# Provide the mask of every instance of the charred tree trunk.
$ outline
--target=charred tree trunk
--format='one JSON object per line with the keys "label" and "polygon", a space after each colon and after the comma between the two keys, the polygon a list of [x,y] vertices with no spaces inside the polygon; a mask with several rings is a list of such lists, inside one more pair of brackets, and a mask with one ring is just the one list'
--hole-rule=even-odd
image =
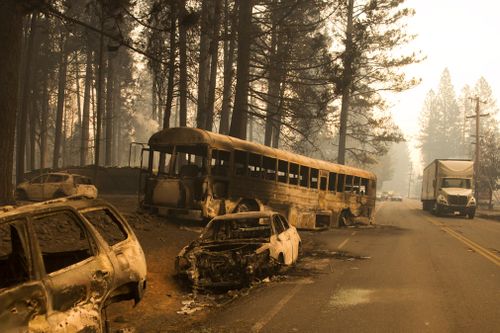
{"label": "charred tree trunk", "polygon": [[205,128],[210,131],[212,131],[213,123],[214,112],[215,94],[217,77],[217,73],[219,48],[219,41],[220,15],[221,5],[220,0],[214,0],[214,6],[210,24],[212,26],[210,48],[211,59],[210,60],[210,79],[209,83],[206,110],[206,119]]}
{"label": "charred tree trunk", "polygon": [[91,84],[93,79],[92,60],[92,50],[90,49],[90,45],[87,45],[86,64],[85,84],[84,91],[84,96],[82,114],[81,134],[80,155],[80,165],[83,166],[87,164],[88,156],[89,143],[90,113],[90,104],[91,98],[90,94]]}
{"label": "charred tree trunk", "polygon": [[114,55],[113,57],[109,51],[108,53],[107,81],[106,94],[106,106],[105,129],[105,165],[110,167],[113,163],[112,158],[113,128],[114,108],[113,101],[114,93],[113,95],[114,85]]}
{"label": "charred tree trunk", "polygon": [[31,100],[31,82],[30,78],[32,69],[32,60],[34,40],[36,26],[37,14],[33,14],[32,19],[31,17],[30,31],[26,32],[29,36],[25,50],[24,62],[25,60],[22,82],[22,89],[20,105],[20,111],[17,129],[17,141],[16,164],[16,178],[18,184],[24,180],[25,166],[26,140],[26,135],[28,116]]}
{"label": "charred tree trunk", "polygon": [[21,52],[22,28],[22,20],[24,13],[21,9],[17,0],[4,0],[0,2],[0,39],[4,45],[9,45],[0,49],[0,123],[2,127],[0,134],[0,204],[5,204],[13,202],[13,189],[12,178],[15,136],[16,118],[16,113],[18,106],[18,92],[19,68]]}
{"label": "charred tree trunk", "polygon": [[65,93],[66,81],[67,63],[66,42],[66,37],[61,34],[60,47],[60,51],[58,83],[58,93],[57,106],[55,127],[53,159],[52,166],[54,169],[58,168],[61,151],[61,145],[62,141],[64,108]]}
{"label": "charred tree trunk", "polygon": [[47,128],[49,108],[48,87],[48,80],[49,74],[47,68],[44,72],[44,76],[42,86],[41,112],[40,123],[40,168],[42,169],[46,168],[47,164]]}
{"label": "charred tree trunk", "polygon": [[[224,81],[222,103],[221,112],[220,127],[219,132],[222,134],[228,134],[232,91],[232,85],[234,72],[233,68],[234,56],[234,52],[236,41],[235,29],[236,25],[236,16],[238,0],[235,3],[235,8],[233,9],[233,13],[230,13],[228,6],[228,0],[225,0],[224,13],[225,17],[224,36],[225,34],[223,50],[224,48]],[[231,32],[229,35],[229,28]]]}
{"label": "charred tree trunk", "polygon": [[185,2],[184,2],[180,10],[179,19],[179,62],[179,126],[183,127],[187,126],[187,29],[186,25],[183,21],[186,15]]}
{"label": "charred tree trunk", "polygon": [[114,109],[113,116],[114,114],[113,123],[113,140],[112,159],[115,165],[121,165],[120,142],[119,143],[120,137],[120,133],[121,133],[120,129],[121,111],[121,103],[120,96],[121,98],[120,75],[115,70],[113,90],[113,111]]}
{"label": "charred tree trunk", "polygon": [[343,91],[342,96],[340,119],[339,138],[339,148],[337,162],[339,164],[345,164],[346,141],[347,133],[347,125],[350,100],[350,92],[352,84],[353,40],[352,34],[353,24],[353,12],[354,0],[349,0],[348,3],[347,23],[345,45],[345,49],[343,57],[343,63],[344,69],[342,87]]}
{"label": "charred tree trunk", "polygon": [[204,129],[207,127],[208,110],[208,95],[210,79],[210,46],[211,42],[210,23],[211,12],[213,9],[214,0],[207,0],[202,2],[201,19],[201,29],[200,42],[199,61],[198,84],[198,94],[197,123],[197,127]]}
{"label": "charred tree trunk", "polygon": [[39,110],[38,106],[39,99],[38,88],[33,90],[33,95],[31,101],[31,106],[29,116],[30,131],[29,134],[30,139],[29,142],[29,169],[32,170],[36,168],[36,141],[37,125],[39,117]]}
{"label": "charred tree trunk", "polygon": [[151,97],[152,107],[152,111],[151,115],[152,119],[157,119],[157,91],[155,75],[153,73],[152,78]]}
{"label": "charred tree trunk", "polygon": [[229,135],[246,140],[247,115],[248,111],[249,70],[250,54],[250,39],[252,12],[252,1],[240,1],[238,20],[238,50],[236,86],[235,99],[230,130]]}
{"label": "charred tree trunk", "polygon": [[[96,95],[96,118],[94,127],[95,127],[94,159],[94,163],[97,168],[100,164],[100,156],[101,148],[100,150],[101,140],[101,132],[102,118],[104,111],[104,77],[105,73],[104,48],[104,37],[101,33],[100,38],[98,60]],[[103,30],[104,20],[101,16],[101,30]]]}
{"label": "charred tree trunk", "polygon": [[174,4],[172,4],[171,12],[170,25],[170,45],[168,67],[167,90],[166,102],[164,114],[163,124],[163,128],[165,129],[170,127],[170,118],[173,101],[174,82],[175,74],[176,42],[176,24],[177,18],[176,9]]}

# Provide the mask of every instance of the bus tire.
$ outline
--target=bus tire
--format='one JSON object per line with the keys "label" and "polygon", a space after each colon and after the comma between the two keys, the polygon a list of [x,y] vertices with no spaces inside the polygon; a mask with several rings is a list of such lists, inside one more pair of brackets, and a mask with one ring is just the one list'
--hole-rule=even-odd
{"label": "bus tire", "polygon": [[342,227],[349,226],[352,224],[352,220],[349,212],[348,211],[344,211],[340,214],[339,221],[339,226]]}
{"label": "bus tire", "polygon": [[252,200],[242,200],[240,203],[239,202],[233,211],[233,212],[237,213],[238,212],[257,211],[260,211],[260,208],[257,202]]}

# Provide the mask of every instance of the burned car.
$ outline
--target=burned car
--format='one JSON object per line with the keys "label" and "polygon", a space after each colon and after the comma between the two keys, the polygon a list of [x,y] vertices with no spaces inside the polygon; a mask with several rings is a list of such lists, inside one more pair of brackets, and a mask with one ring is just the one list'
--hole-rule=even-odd
{"label": "burned car", "polygon": [[301,244],[301,240],[296,228],[288,224],[286,218],[276,212],[264,211],[254,211],[221,215],[210,221],[199,238],[181,250],[176,259],[176,271],[178,276],[187,278],[195,288],[234,287],[246,285],[256,278],[261,278],[273,273],[281,266],[294,264],[298,260]]}
{"label": "burned car", "polygon": [[84,176],[62,172],[55,172],[41,175],[18,185],[15,192],[15,196],[17,200],[33,200],[37,201],[74,195],[79,195],[94,199],[96,198],[98,193],[97,189],[92,183],[91,179]]}
{"label": "burned car", "polygon": [[138,241],[131,228],[120,214],[110,205],[103,201],[72,198],[64,198],[55,200],[18,207],[9,207],[0,209],[0,332],[100,332],[104,329],[102,314],[107,305],[118,301],[132,299],[137,302],[142,298],[146,285],[146,264],[144,254]]}

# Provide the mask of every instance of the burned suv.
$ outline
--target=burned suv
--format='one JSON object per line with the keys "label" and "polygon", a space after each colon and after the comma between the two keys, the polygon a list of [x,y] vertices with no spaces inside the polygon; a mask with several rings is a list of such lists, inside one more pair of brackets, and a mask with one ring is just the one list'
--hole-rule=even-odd
{"label": "burned suv", "polygon": [[200,237],[181,250],[176,260],[176,270],[179,277],[187,277],[192,283],[195,288],[234,287],[246,285],[256,278],[260,278],[273,273],[283,265],[291,265],[297,261],[301,244],[301,240],[295,227],[289,225],[286,219],[278,213],[269,211],[256,211],[229,214],[216,217],[209,223]]}
{"label": "burned suv", "polygon": [[0,332],[73,332],[86,331],[99,332],[103,330],[101,315],[103,309],[111,303],[122,300],[133,299],[137,302],[141,299],[146,286],[146,264],[144,254],[138,241],[129,225],[112,206],[103,201],[72,198],[65,198],[18,207],[8,207],[0,208]]}

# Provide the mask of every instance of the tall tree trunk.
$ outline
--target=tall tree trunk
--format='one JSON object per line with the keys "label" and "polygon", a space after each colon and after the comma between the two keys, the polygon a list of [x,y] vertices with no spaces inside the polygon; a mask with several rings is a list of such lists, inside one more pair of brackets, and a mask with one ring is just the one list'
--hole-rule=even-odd
{"label": "tall tree trunk", "polygon": [[61,156],[61,148],[63,128],[64,103],[65,97],[66,78],[67,66],[66,37],[61,33],[60,47],[60,51],[58,83],[58,97],[57,102],[56,121],[55,125],[54,146],[52,167],[55,169],[59,167],[59,160]]}
{"label": "tall tree trunk", "polygon": [[206,109],[206,118],[205,129],[212,131],[214,114],[215,92],[216,88],[219,47],[220,12],[221,10],[221,0],[214,0],[214,6],[211,19],[211,23],[212,29],[211,33],[210,52],[211,56],[210,65],[210,80],[208,89],[208,93]]}
{"label": "tall tree trunk", "polygon": [[183,127],[187,126],[187,29],[185,24],[183,21],[185,17],[187,12],[185,6],[185,2],[184,0],[180,8],[179,19],[179,85],[179,126]]}
{"label": "tall tree trunk", "polygon": [[5,46],[0,51],[0,123],[2,127],[0,134],[0,204],[7,204],[13,202],[13,188],[12,179],[15,135],[16,119],[16,114],[18,106],[18,90],[19,70],[21,51],[22,29],[22,21],[24,13],[21,9],[17,0],[2,0],[0,3],[0,39]]}
{"label": "tall tree trunk", "polygon": [[29,146],[30,147],[29,154],[29,169],[32,170],[36,168],[36,141],[37,125],[39,117],[39,111],[38,104],[39,100],[38,87],[33,90],[33,95],[31,100],[31,104],[29,116],[30,135]]}
{"label": "tall tree trunk", "polygon": [[80,165],[83,166],[87,164],[88,156],[89,134],[90,117],[91,87],[92,79],[93,81],[92,58],[93,58],[92,51],[89,44],[87,44],[86,65],[85,84],[84,91],[84,95],[82,115],[81,133],[80,156]]}
{"label": "tall tree trunk", "polygon": [[152,119],[156,119],[157,117],[157,91],[155,75],[153,73],[152,78],[151,94],[152,110],[151,115]]}
{"label": "tall tree trunk", "polygon": [[[232,91],[232,85],[234,72],[233,68],[234,54],[234,50],[236,42],[236,35],[235,33],[237,13],[239,0],[235,0],[235,6],[231,14],[229,10],[228,0],[225,0],[224,9],[225,20],[224,33],[225,36],[224,41],[224,81],[222,103],[221,112],[220,127],[219,132],[222,134],[228,134]],[[230,29],[231,34],[228,33]]]}
{"label": "tall tree trunk", "polygon": [[47,128],[49,108],[48,85],[48,81],[49,75],[47,67],[44,71],[44,74],[42,86],[41,114],[40,123],[40,168],[42,169],[46,168],[47,164]]}
{"label": "tall tree trunk", "polygon": [[[104,77],[105,73],[104,48],[104,37],[101,33],[100,38],[98,60],[97,87],[96,88],[96,113],[95,132],[94,155],[94,163],[97,168],[100,165],[100,156],[101,148],[100,150],[101,140],[101,132],[102,118],[104,111]],[[101,17],[101,30],[103,29],[104,23],[104,19],[105,18]],[[105,15],[101,11],[101,16]],[[96,176],[97,174],[97,169],[96,170]]]}
{"label": "tall tree trunk", "polygon": [[240,1],[238,20],[238,50],[236,86],[235,99],[230,129],[229,135],[243,139],[246,139],[246,135],[248,103],[249,74],[251,26],[252,12],[252,0]]}
{"label": "tall tree trunk", "polygon": [[114,107],[113,103],[114,68],[114,64],[115,58],[109,51],[108,54],[107,81],[106,96],[106,106],[105,129],[105,165],[110,167],[113,163],[112,159],[113,127],[113,123]]}
{"label": "tall tree trunk", "polygon": [[207,0],[202,2],[201,17],[201,29],[200,42],[199,61],[198,84],[198,93],[197,126],[199,128],[205,129],[207,125],[208,109],[208,95],[210,79],[210,48],[211,40],[210,23],[211,13],[213,9],[214,0]]}
{"label": "tall tree trunk", "polygon": [[[121,166],[121,147],[119,142],[121,133],[120,129],[121,115],[121,96],[120,77],[119,73],[114,74],[113,97],[113,108],[114,112],[113,125],[113,151],[112,158],[114,165]],[[118,64],[116,68],[119,68]]]}
{"label": "tall tree trunk", "polygon": [[22,83],[22,90],[21,105],[17,130],[17,141],[16,164],[16,178],[18,184],[24,180],[25,166],[26,138],[27,122],[31,99],[30,93],[32,84],[30,79],[32,68],[32,60],[34,40],[36,29],[37,14],[33,14],[32,19],[31,17],[30,31],[26,32],[29,36],[27,43],[26,50],[24,58],[25,62]]}
{"label": "tall tree trunk", "polygon": [[176,27],[177,15],[176,11],[175,4],[172,4],[170,22],[170,35],[169,46],[170,44],[168,67],[167,90],[167,94],[164,115],[163,124],[163,128],[165,129],[170,127],[170,118],[173,101],[174,82],[175,74],[175,68],[176,46]]}
{"label": "tall tree trunk", "polygon": [[345,45],[345,49],[343,59],[343,64],[344,68],[342,89],[343,89],[340,118],[339,141],[339,148],[337,162],[339,164],[345,164],[346,141],[347,133],[347,125],[350,100],[350,92],[352,84],[353,39],[352,35],[353,23],[353,12],[354,0],[348,0],[347,23]]}
{"label": "tall tree trunk", "polygon": [[81,131],[82,117],[81,113],[82,111],[81,105],[80,78],[80,66],[78,54],[78,50],[74,52],[75,58],[75,63],[74,67],[75,73],[75,84],[76,90],[77,112],[77,125],[80,129]]}

